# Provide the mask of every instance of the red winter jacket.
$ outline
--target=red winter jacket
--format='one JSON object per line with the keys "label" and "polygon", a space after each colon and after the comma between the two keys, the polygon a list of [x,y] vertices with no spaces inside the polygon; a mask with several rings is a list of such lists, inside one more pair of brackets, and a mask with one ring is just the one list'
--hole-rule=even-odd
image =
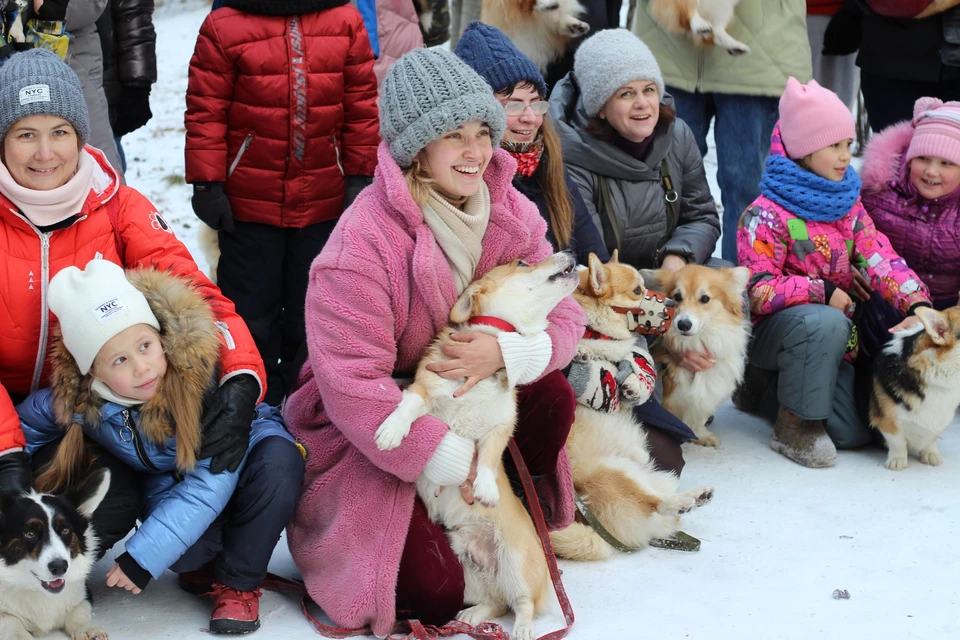
{"label": "red winter jacket", "polygon": [[339,217],[343,208],[346,176],[373,176],[379,139],[376,78],[373,69],[373,55],[360,13],[347,4],[298,16],[271,16],[250,14],[226,7],[211,12],[203,23],[189,69],[186,118],[186,182],[225,182],[235,220],[298,228]]}
{"label": "red winter jacket", "polygon": [[[84,149],[96,159],[100,167],[94,171],[94,185],[81,211],[69,227],[42,233],[23,216],[12,202],[0,194],[0,263],[5,271],[0,283],[0,453],[24,446],[24,439],[10,395],[21,396],[48,385],[47,348],[51,325],[56,319],[49,311],[46,293],[50,278],[67,266],[83,267],[98,254],[124,267],[156,266],[193,279],[214,310],[221,333],[221,368],[224,379],[243,373],[250,373],[260,382],[262,398],[266,378],[261,358],[246,325],[236,312],[233,304],[199,271],[188,250],[177,238],[152,203],[134,189],[120,185],[119,175],[105,160],[102,152],[89,146]],[[119,242],[108,212],[111,206],[116,213]],[[119,255],[118,245],[123,243],[123,256]]]}

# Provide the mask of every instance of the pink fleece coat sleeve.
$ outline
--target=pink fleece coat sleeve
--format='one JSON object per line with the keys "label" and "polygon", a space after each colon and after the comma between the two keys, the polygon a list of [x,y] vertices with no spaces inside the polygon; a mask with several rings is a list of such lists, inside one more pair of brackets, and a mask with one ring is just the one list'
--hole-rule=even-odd
{"label": "pink fleece coat sleeve", "polygon": [[425,415],[412,425],[410,433],[395,450],[380,451],[375,444],[374,435],[380,425],[400,403],[402,392],[391,375],[397,359],[397,344],[394,338],[396,312],[390,306],[389,280],[383,265],[366,261],[363,269],[340,264],[317,266],[313,273],[313,287],[306,301],[306,316],[311,319],[306,328],[310,360],[325,408],[331,420],[349,441],[377,467],[407,482],[415,482],[448,429],[441,420]]}

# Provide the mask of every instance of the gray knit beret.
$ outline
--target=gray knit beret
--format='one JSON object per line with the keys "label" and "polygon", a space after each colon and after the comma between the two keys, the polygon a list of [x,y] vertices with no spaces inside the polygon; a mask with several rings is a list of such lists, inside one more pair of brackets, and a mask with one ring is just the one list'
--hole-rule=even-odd
{"label": "gray knit beret", "polygon": [[391,154],[401,167],[408,167],[419,152],[429,143],[473,120],[479,120],[490,126],[493,148],[498,148],[506,126],[505,110],[486,81],[469,66],[449,51],[430,48],[419,48],[405,54],[390,67],[381,87],[380,98],[380,129],[382,138],[389,144]]}
{"label": "gray knit beret", "polygon": [[620,28],[600,31],[586,39],[576,51],[574,58],[574,71],[581,90],[583,104],[588,117],[595,117],[606,102],[619,87],[636,80],[648,80],[656,83],[661,101],[665,92],[661,70],[651,50],[630,31]]}
{"label": "gray knit beret", "polygon": [[62,117],[73,125],[81,144],[86,142],[90,128],[88,111],[80,81],[72,69],[50,50],[35,48],[11,56],[0,68],[0,137],[4,137],[9,130],[17,121],[32,115],[43,114]]}

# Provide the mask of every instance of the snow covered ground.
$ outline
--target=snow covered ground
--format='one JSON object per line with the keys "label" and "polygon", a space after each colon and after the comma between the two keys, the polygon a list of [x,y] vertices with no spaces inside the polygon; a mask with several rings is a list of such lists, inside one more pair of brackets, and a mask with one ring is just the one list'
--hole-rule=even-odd
{"label": "snow covered ground", "polygon": [[[836,468],[815,471],[795,465],[768,448],[769,427],[757,419],[740,414],[728,403],[718,412],[713,429],[724,442],[718,451],[687,446],[682,487],[715,486],[717,495],[710,505],[685,517],[683,529],[702,540],[702,551],[693,554],[652,549],[600,563],[561,563],[564,582],[577,617],[571,639],[728,639],[951,638],[960,631],[956,613],[960,557],[952,547],[954,532],[960,529],[960,441],[955,420],[942,439],[943,468],[928,468],[911,459],[910,468],[897,474],[883,468],[884,450],[841,452]],[[160,78],[151,97],[154,117],[147,127],[125,138],[129,183],[152,199],[202,263],[195,241],[196,222],[189,205],[190,189],[183,184],[183,115],[187,65],[207,5],[200,0],[167,0],[156,14]],[[139,596],[105,588],[103,580],[117,550],[96,566],[92,581],[96,620],[116,639],[153,638],[205,639],[210,602],[180,592],[170,572]],[[293,597],[268,592],[261,601],[262,638],[314,638]],[[299,575],[282,540],[274,555],[271,570],[286,577]],[[536,622],[540,634],[563,626],[559,611]],[[849,590],[849,600],[832,599],[834,589]],[[712,152],[707,159],[708,172],[716,168]]]}

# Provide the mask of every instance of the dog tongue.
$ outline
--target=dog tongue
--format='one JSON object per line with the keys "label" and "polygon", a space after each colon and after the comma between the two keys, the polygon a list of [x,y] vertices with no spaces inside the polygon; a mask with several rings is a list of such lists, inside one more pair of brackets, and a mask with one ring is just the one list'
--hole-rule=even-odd
{"label": "dog tongue", "polygon": [[64,579],[59,579],[52,581],[45,583],[49,588],[56,589],[62,587],[64,583]]}

